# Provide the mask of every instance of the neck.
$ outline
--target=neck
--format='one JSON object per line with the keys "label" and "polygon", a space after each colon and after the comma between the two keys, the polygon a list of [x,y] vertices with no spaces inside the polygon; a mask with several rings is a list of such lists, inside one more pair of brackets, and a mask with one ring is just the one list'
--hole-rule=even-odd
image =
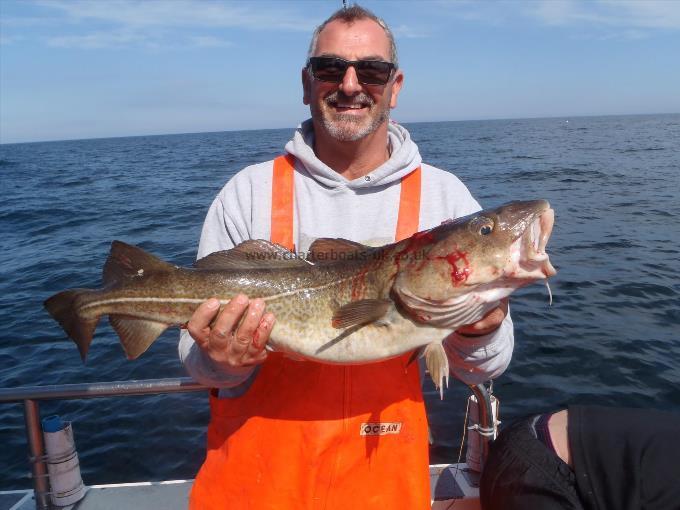
{"label": "neck", "polygon": [[359,140],[350,142],[340,141],[332,137],[324,130],[322,126],[314,122],[315,136],[315,145],[314,150],[317,158],[341,175],[349,180],[353,180],[364,176],[377,168],[389,159],[389,152],[387,144],[387,122],[383,123],[377,130]]}

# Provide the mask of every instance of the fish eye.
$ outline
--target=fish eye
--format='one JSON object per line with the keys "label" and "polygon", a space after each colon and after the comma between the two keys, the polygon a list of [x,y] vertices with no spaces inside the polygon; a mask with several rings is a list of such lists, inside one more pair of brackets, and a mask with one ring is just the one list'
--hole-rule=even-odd
{"label": "fish eye", "polygon": [[493,219],[483,216],[475,217],[470,225],[470,231],[478,235],[486,236],[491,234],[494,230],[495,226]]}

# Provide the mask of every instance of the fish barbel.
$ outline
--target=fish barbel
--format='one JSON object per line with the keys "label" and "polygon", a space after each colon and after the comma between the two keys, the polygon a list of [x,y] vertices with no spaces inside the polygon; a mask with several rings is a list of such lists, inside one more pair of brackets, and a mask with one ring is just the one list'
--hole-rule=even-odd
{"label": "fish barbel", "polygon": [[555,216],[546,200],[510,203],[453,220],[398,242],[380,247],[370,247],[342,239],[318,239],[310,246],[308,260],[264,240],[249,240],[228,251],[215,252],[197,261],[192,268],[183,268],[165,262],[136,247],[115,240],[103,270],[103,287],[99,289],[72,289],[54,295],[45,302],[45,308],[75,342],[84,360],[100,317],[107,314],[129,360],[139,357],[167,327],[185,324],[199,305],[214,296],[225,306],[237,293],[263,299],[277,319],[267,347],[296,357],[337,364],[359,364],[390,358],[421,347],[433,380],[440,389],[449,372],[442,340],[461,326],[476,322],[516,289],[534,281],[545,280],[556,273],[545,250]]}

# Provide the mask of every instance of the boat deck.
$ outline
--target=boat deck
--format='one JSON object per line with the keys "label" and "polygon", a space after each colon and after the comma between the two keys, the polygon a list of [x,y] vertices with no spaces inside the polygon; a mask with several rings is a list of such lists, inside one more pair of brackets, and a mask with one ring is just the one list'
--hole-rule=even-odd
{"label": "boat deck", "polygon": [[[188,507],[188,496],[193,480],[176,480],[172,481],[132,483],[125,484],[89,486],[85,497],[75,505],[60,508],[64,510],[111,510],[132,509],[143,510],[147,509],[184,510]],[[433,509],[443,510],[451,507],[452,500],[456,500],[456,510],[479,510],[478,491],[474,486],[476,482],[476,474],[468,470],[466,464],[430,465],[431,488]],[[32,490],[22,490],[18,491],[0,491],[0,510],[32,510],[36,508]]]}

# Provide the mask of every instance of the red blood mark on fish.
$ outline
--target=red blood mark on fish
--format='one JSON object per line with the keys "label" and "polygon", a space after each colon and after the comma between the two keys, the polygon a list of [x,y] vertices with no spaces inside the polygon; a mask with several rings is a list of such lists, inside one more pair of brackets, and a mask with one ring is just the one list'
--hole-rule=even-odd
{"label": "red blood mark on fish", "polygon": [[366,291],[366,270],[362,270],[356,277],[352,279],[351,284],[351,300],[356,301],[364,298]]}
{"label": "red blood mark on fish", "polygon": [[[468,278],[471,272],[469,262],[467,259],[467,253],[456,250],[447,255],[435,258],[446,260],[452,268],[451,273],[451,279],[454,286],[458,286]],[[463,267],[458,266],[460,261],[464,263]]]}
{"label": "red blood mark on fish", "polygon": [[433,244],[436,240],[433,234],[429,231],[415,233],[409,240],[409,242],[405,248],[397,254],[395,258],[397,265],[397,270],[399,270],[401,259],[417,251],[430,244]]}

